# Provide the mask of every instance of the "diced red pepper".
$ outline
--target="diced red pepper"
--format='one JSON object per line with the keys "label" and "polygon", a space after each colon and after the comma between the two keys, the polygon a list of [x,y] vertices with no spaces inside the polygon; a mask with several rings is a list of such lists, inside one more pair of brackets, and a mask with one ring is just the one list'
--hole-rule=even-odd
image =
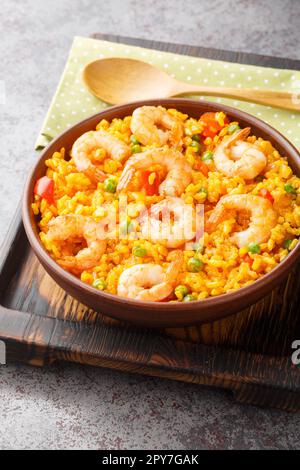
{"label": "diced red pepper", "polygon": [[249,263],[250,267],[252,267],[254,261],[247,252],[243,257],[243,260],[248,263]]}
{"label": "diced red pepper", "polygon": [[45,199],[49,204],[54,204],[54,181],[46,176],[44,176],[39,179],[36,182],[34,189],[34,193]]}
{"label": "diced red pepper", "polygon": [[203,175],[207,177],[209,172],[209,168],[203,161],[199,160],[197,160],[194,164],[194,168],[199,171],[200,171],[204,174]]}
{"label": "diced red pepper", "polygon": [[274,199],[270,192],[266,189],[265,188],[261,188],[259,192],[260,195],[265,198],[269,200],[272,204],[274,203]]}
{"label": "diced red pepper", "polygon": [[[215,137],[222,128],[222,127],[216,119],[216,116],[214,112],[206,112],[200,117],[200,121],[202,121],[205,125],[205,127],[203,131],[202,130],[202,135],[205,137],[211,137],[211,138]],[[229,122],[227,117],[226,116],[224,123],[225,125]]]}
{"label": "diced red pepper", "polygon": [[143,171],[141,174],[141,183],[143,188],[144,188],[147,195],[150,196],[157,194],[158,194],[159,184],[159,178],[157,174],[155,173],[155,175],[152,185],[149,181],[149,176],[154,172],[150,171]]}
{"label": "diced red pepper", "polygon": [[203,135],[206,139],[208,137],[213,138],[217,135],[220,129],[221,128],[219,128],[215,126],[210,125],[210,126],[204,129],[203,131]]}

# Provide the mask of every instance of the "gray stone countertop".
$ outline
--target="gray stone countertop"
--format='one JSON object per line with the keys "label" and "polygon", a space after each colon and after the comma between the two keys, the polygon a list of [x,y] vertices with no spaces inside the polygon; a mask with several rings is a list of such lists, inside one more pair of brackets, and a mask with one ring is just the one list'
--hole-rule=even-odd
{"label": "gray stone countertop", "polygon": [[[2,242],[21,195],[25,177],[35,157],[33,146],[63,68],[73,36],[102,32],[211,47],[267,54],[300,59],[300,31],[299,27],[300,3],[293,0],[248,1],[244,0],[185,0],[146,1],[128,0],[61,0],[19,1],[2,0],[0,12],[1,39],[0,44],[0,81],[5,82],[5,103],[0,104],[0,243]],[[45,369],[10,364],[0,369],[0,448],[38,448],[163,449],[203,449],[240,448],[295,449],[300,447],[299,429],[300,416],[272,410],[264,410],[237,404],[224,392],[197,386],[76,365],[63,364]]]}

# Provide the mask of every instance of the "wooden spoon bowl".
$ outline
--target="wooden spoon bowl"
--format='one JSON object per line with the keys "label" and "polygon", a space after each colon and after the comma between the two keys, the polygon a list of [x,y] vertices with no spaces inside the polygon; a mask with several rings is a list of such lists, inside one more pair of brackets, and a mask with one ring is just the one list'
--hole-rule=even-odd
{"label": "wooden spoon bowl", "polygon": [[216,96],[237,99],[280,108],[296,111],[300,111],[300,103],[291,93],[267,90],[258,90],[242,88],[215,87],[207,86],[199,86],[182,82],[174,79],[164,71],[148,63],[134,59],[118,58],[107,58],[97,60],[90,63],[83,70],[83,80],[90,92],[100,99],[112,104],[121,104],[144,99],[164,98],[181,95],[191,95]]}

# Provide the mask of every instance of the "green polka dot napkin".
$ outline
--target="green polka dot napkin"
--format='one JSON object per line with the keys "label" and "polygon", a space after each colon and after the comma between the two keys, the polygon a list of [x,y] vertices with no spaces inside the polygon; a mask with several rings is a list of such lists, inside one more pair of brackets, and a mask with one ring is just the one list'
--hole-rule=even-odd
{"label": "green polka dot napkin", "polygon": [[[82,69],[88,62],[105,57],[129,57],[143,60],[162,68],[177,79],[200,85],[222,86],[259,89],[268,89],[300,93],[300,72],[296,71],[276,69],[204,59],[147,49],[104,41],[75,36],[64,72],[48,112],[40,134],[37,140],[35,148],[40,149],[44,147],[55,137],[64,130],[79,121],[110,106],[96,98],[85,88],[81,78]],[[212,101],[224,103],[243,110],[262,119],[276,128],[288,137],[296,146],[300,149],[300,113],[282,110],[236,100],[222,98],[208,98]]]}

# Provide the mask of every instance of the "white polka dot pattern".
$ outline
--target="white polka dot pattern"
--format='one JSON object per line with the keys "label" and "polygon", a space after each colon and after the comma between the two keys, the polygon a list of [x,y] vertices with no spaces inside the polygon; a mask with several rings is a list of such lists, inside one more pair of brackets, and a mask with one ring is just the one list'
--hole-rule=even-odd
{"label": "white polka dot pattern", "polygon": [[[235,87],[239,88],[270,89],[300,93],[300,72],[237,64],[191,57],[119,44],[115,44],[105,41],[75,37],[64,72],[64,73],[46,118],[40,135],[36,144],[36,148],[41,148],[47,145],[49,141],[65,129],[90,115],[105,109],[108,105],[94,97],[83,85],[81,75],[83,67],[89,62],[100,58],[116,56],[121,57],[130,57],[146,61],[163,69],[173,77],[190,83],[202,85]],[[299,148],[300,113],[292,112],[240,101],[216,97],[210,98],[201,96],[197,98],[227,104],[248,112],[262,119],[284,133]]]}

